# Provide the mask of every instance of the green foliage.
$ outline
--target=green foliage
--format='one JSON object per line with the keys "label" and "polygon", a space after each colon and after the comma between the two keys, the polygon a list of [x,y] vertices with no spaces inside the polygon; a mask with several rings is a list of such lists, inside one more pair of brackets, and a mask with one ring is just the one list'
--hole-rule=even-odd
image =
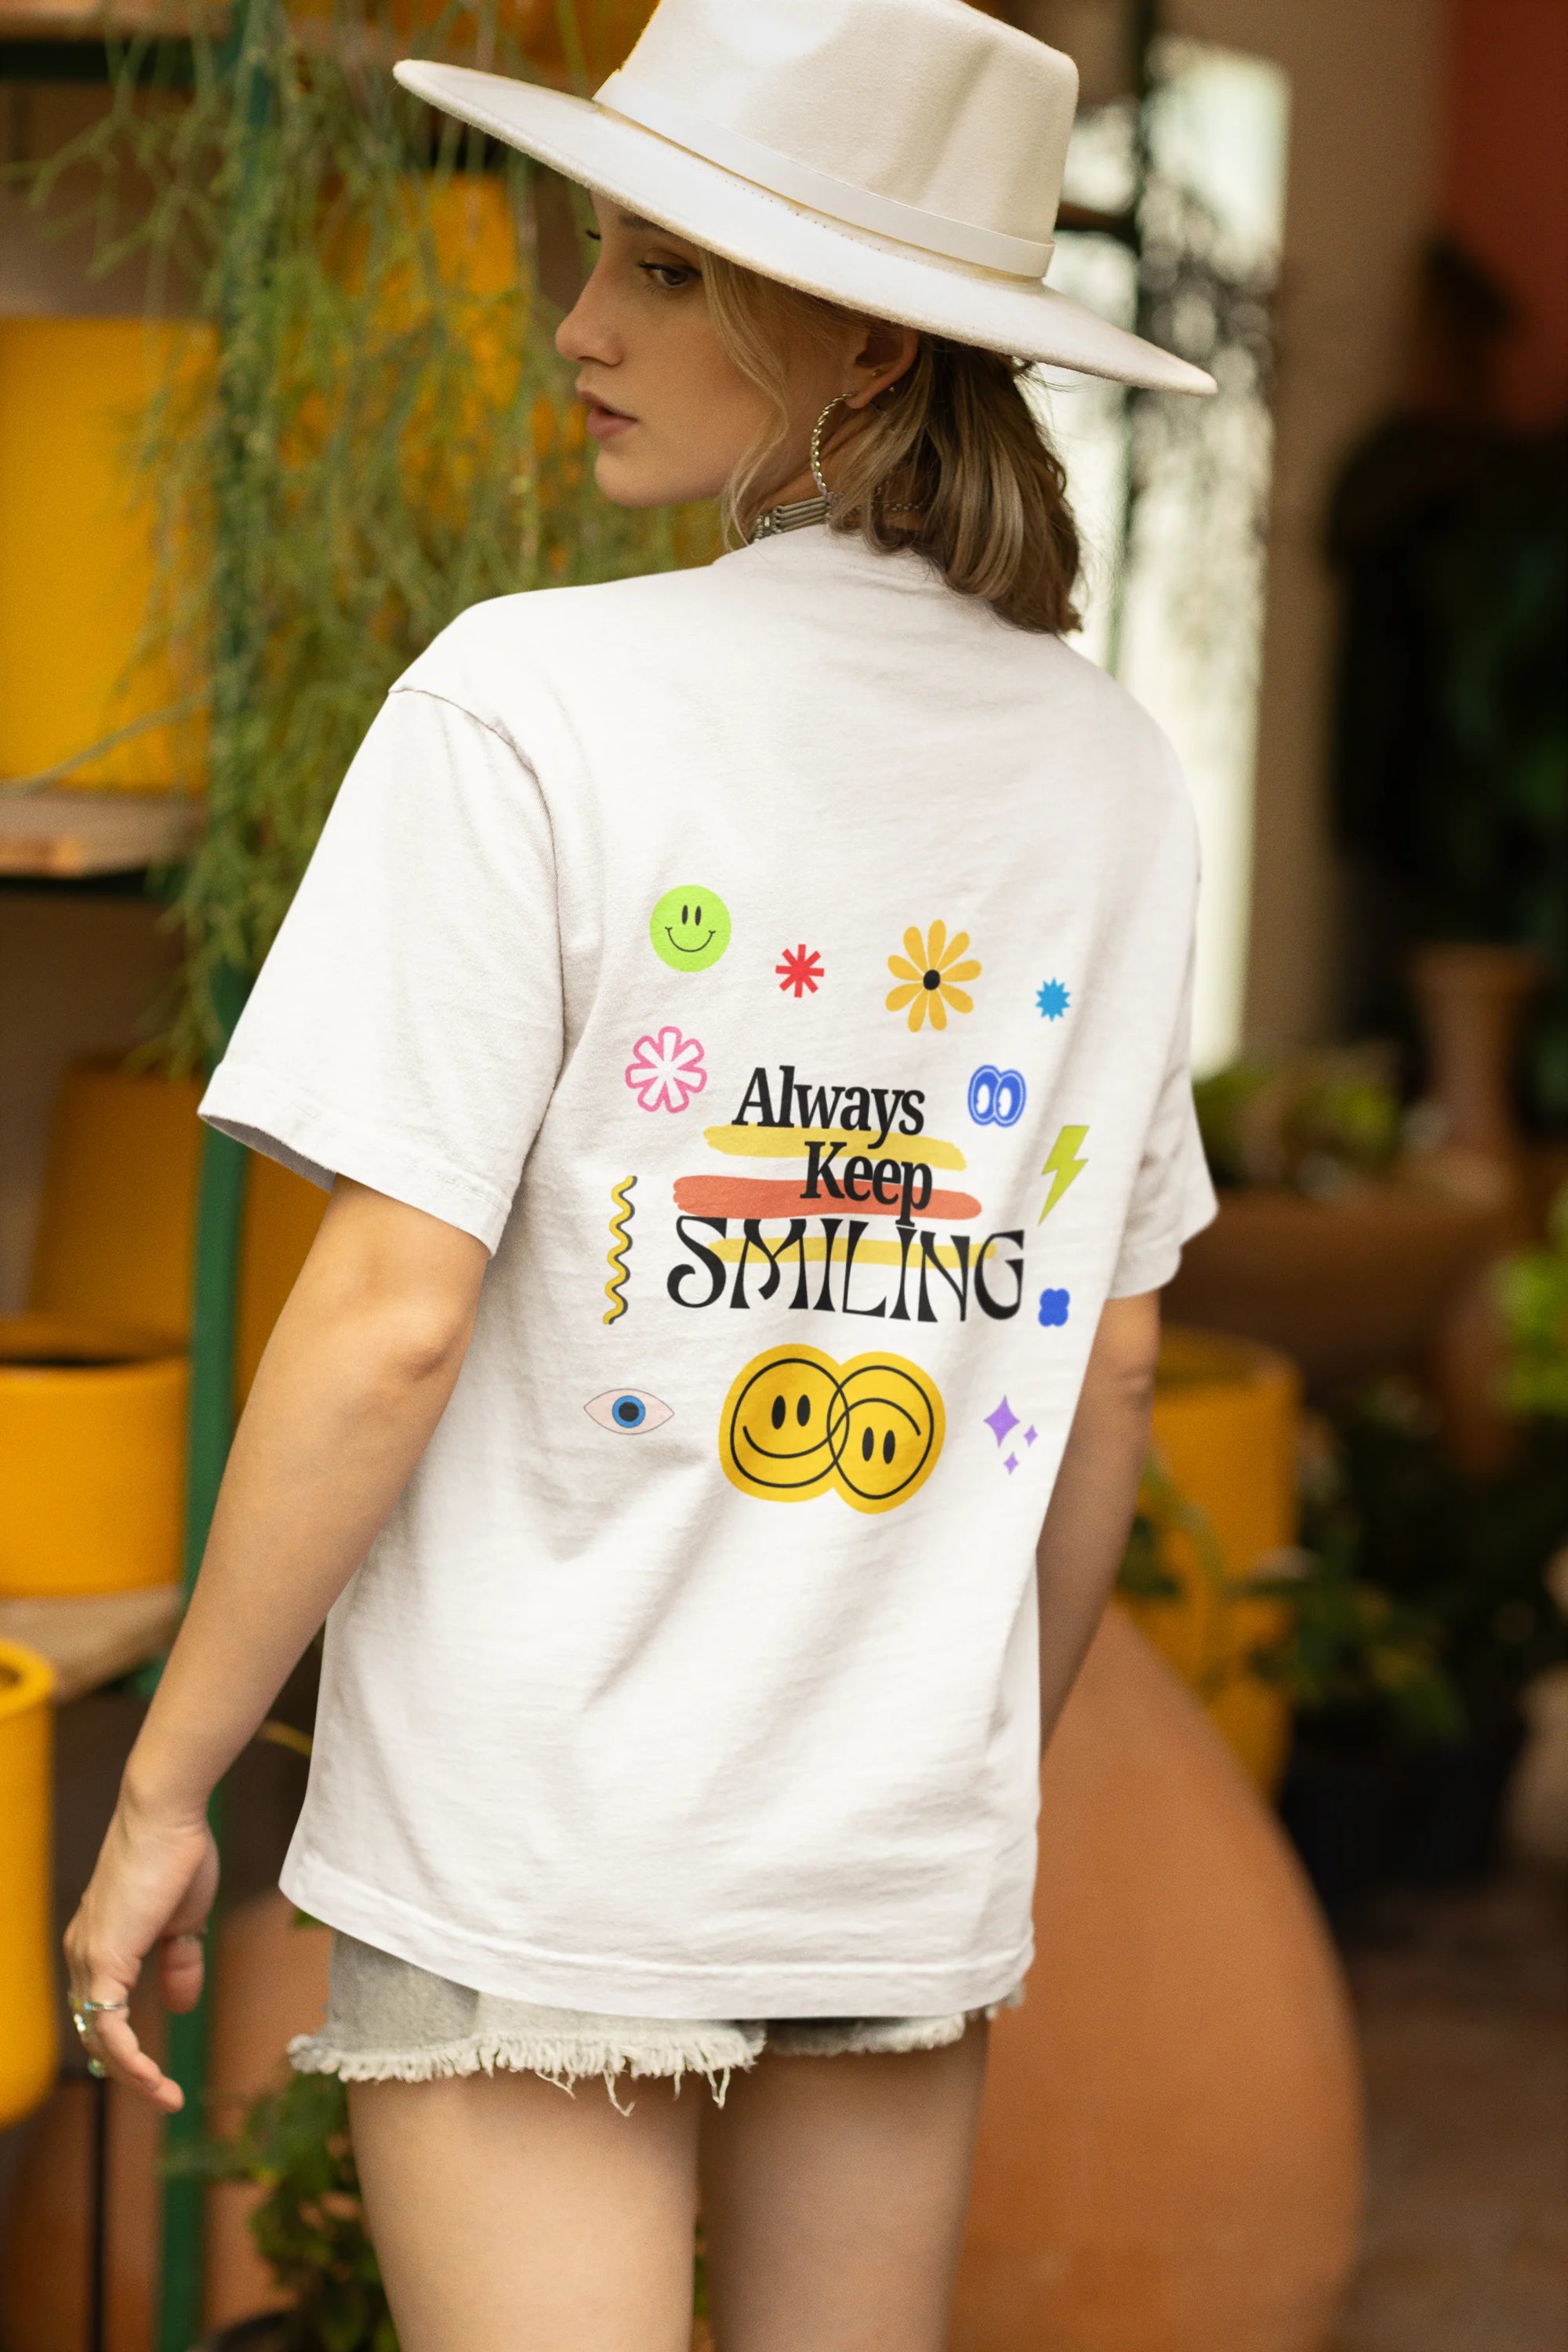
{"label": "green foliage", "polygon": [[1374,1047],[1299,1055],[1282,1061],[1257,1059],[1237,1064],[1196,1083],[1194,1097],[1205,1152],[1216,1181],[1231,1184],[1289,1184],[1309,1193],[1325,1194],[1385,1169],[1399,1150],[1401,1108]]}
{"label": "green foliage", "polygon": [[1283,1687],[1299,1717],[1329,1718],[1394,1746],[1421,1746],[1458,1738],[1465,1729],[1465,1715],[1457,1687],[1443,1664],[1443,1628],[1430,1614],[1398,1601],[1358,1571],[1358,1547],[1348,1530],[1336,1533],[1321,1551],[1301,1553],[1297,1572],[1253,1579],[1248,1588],[1256,1596],[1279,1598],[1289,1605],[1289,1623],[1279,1642],[1258,1649],[1251,1661],[1256,1672]]}
{"label": "green foliage", "polygon": [[170,2161],[169,2168],[210,2181],[247,2181],[264,2191],[250,2223],[258,2250],[295,2305],[294,2344],[298,2352],[397,2352],[397,2342],[365,2223],[348,2128],[346,2095],[342,2084],[333,2075],[293,2074],[282,2089],[255,2100],[233,2139],[205,2139]]}
{"label": "green foliage", "polygon": [[1506,1396],[1510,1408],[1520,1414],[1556,1421],[1568,1421],[1568,1189],[1566,1185],[1553,1200],[1546,1248],[1517,1255],[1505,1261],[1500,1278],[1500,1298],[1510,1349]]}
{"label": "green foliage", "polygon": [[[486,596],[668,568],[714,551],[710,514],[627,514],[599,498],[584,460],[580,415],[552,340],[556,319],[536,286],[533,170],[398,90],[389,65],[407,46],[376,0],[292,23],[274,0],[249,0],[227,51],[201,35],[177,47],[149,34],[120,50],[109,112],[41,173],[38,194],[84,158],[100,167],[100,265],[143,254],[156,299],[208,331],[186,339],[147,415],[139,454],[156,501],[161,588],[142,651],[206,708],[208,824],[176,898],[187,946],[184,987],[163,1044],[173,1067],[196,1066],[222,1041],[214,985],[222,971],[254,974],[291,898],[348,762],[390,683],[458,613]],[[422,53],[482,55],[502,70],[532,71],[508,46],[499,0],[449,9],[419,44]]]}
{"label": "green foliage", "polygon": [[1273,1598],[1288,1605],[1288,1624],[1276,1641],[1248,1648],[1209,1635],[1210,1656],[1197,1676],[1198,1696],[1212,1700],[1239,1675],[1250,1673],[1283,1687],[1298,1715],[1348,1718],[1396,1744],[1413,1745],[1456,1737],[1464,1726],[1457,1688],[1442,1665],[1443,1629],[1434,1619],[1394,1600],[1361,1572],[1353,1526],[1347,1516],[1319,1520],[1320,1549],[1295,1551],[1282,1567],[1237,1577],[1228,1572],[1205,1513],[1184,1498],[1156,1460],[1147,1466],[1117,1590],[1132,1601],[1180,1600],[1184,1586],[1172,1570],[1173,1538],[1184,1538],[1211,1594],[1223,1605]]}
{"label": "green foliage", "polygon": [[[1376,1588],[1393,1612],[1370,1628],[1382,1640],[1390,1629],[1423,1646],[1458,1699],[1462,1724],[1482,1735],[1513,1722],[1523,1684],[1568,1655],[1568,1628],[1544,1586],[1545,1570],[1568,1538],[1568,1446],[1550,1423],[1531,1434],[1515,1465],[1484,1478],[1465,1473],[1448,1457],[1423,1401],[1400,1383],[1385,1381],[1352,1402],[1337,1415],[1332,1455],[1305,1499],[1304,1541],[1321,1564],[1328,1636],[1343,1622],[1346,1580]],[[1372,1719],[1396,1737],[1420,1733],[1423,1719],[1435,1728],[1438,1717],[1419,1694],[1407,1703],[1369,1667],[1363,1699]],[[1309,1698],[1307,1703],[1341,1707],[1344,1701]]]}
{"label": "green foliage", "polygon": [[1184,1496],[1157,1455],[1152,1454],[1144,1468],[1128,1547],[1118,1579],[1118,1590],[1129,1598],[1140,1600],[1173,1600],[1182,1596],[1184,1586],[1170,1566],[1173,1538],[1184,1535],[1208,1583],[1221,1595],[1228,1591],[1226,1573],[1207,1515]]}

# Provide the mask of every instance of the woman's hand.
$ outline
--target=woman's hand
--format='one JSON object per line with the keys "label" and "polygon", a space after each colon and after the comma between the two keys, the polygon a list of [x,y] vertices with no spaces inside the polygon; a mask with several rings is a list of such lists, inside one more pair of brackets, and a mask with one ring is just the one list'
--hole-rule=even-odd
{"label": "woman's hand", "polygon": [[204,1979],[201,1936],[216,1890],[217,1855],[205,1819],[207,1798],[262,1722],[276,1694],[363,1556],[413,1471],[447,1401],[463,1362],[489,1256],[480,1241],[423,1213],[340,1177],[308,1260],[268,1342],[232,1448],[196,1588],[129,1760],[119,1803],[91,1881],[66,1938],[70,1989],[75,2000],[114,2004],[85,2020],[89,2055],[167,2113],[183,2106],[182,2092],[140,2048],[123,2007],[155,1945],[164,2003],[178,2012],[195,2006]]}
{"label": "woman's hand", "polygon": [[[161,1995],[170,2011],[189,2011],[200,1997],[204,1973],[203,1936],[218,1882],[218,1854],[205,1817],[162,1820],[139,1815],[123,1795],[106,1836],[93,1875],[64,1939],[72,2001],[127,2003],[150,1950],[158,1947]],[[164,2112],[176,2112],[184,2105],[184,2094],[140,2046],[123,2007],[91,2015],[82,2040],[107,2074],[141,2093]]]}

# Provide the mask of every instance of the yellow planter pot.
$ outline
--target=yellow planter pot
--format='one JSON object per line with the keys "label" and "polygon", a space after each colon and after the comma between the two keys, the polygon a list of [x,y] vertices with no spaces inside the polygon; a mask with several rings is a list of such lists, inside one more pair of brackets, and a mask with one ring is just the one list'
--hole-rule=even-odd
{"label": "yellow planter pot", "polygon": [[0,1318],[0,1594],[82,1596],[170,1583],[180,1574],[188,1370],[167,1338],[82,1318],[35,1314]]}
{"label": "yellow planter pot", "polygon": [[189,1333],[200,1131],[195,1111],[202,1089],[199,1081],[171,1079],[97,1064],[82,1064],[66,1072],[56,1108],[28,1301],[38,1311],[121,1322],[162,1333],[183,1344]]}
{"label": "yellow planter pot", "polygon": [[[35,1310],[112,1318],[168,1335],[182,1346],[189,1336],[195,1213],[202,1139],[196,1111],[201,1086],[88,1062],[67,1071],[57,1108],[29,1297]],[[241,1255],[237,1361],[237,1393],[246,1394],[274,1321],[301,1266],[323,1213],[327,1195],[275,1161],[251,1158]]]}
{"label": "yellow planter pot", "polygon": [[45,1660],[19,1645],[0,1641],[0,2130],[26,2116],[47,2097],[57,2074],[58,2052],[51,1950],[52,1675]]}
{"label": "yellow planter pot", "polygon": [[1163,1342],[1153,1419],[1155,1459],[1184,1501],[1201,1513],[1217,1558],[1206,1566],[1199,1542],[1180,1529],[1171,1537],[1165,1565],[1184,1588],[1178,1601],[1133,1601],[1132,1612],[1148,1637],[1204,1701],[1211,1716],[1257,1784],[1271,1794],[1282,1771],[1289,1727],[1289,1706],[1278,1690],[1247,1667],[1247,1654],[1282,1630],[1285,1611],[1278,1601],[1230,1601],[1216,1591],[1214,1566],[1230,1579],[1244,1577],[1297,1538],[1296,1444],[1300,1398],[1300,1374],[1289,1360],[1255,1343],[1171,1326]]}
{"label": "yellow planter pot", "polygon": [[[210,359],[211,335],[205,328],[110,318],[0,318],[0,778],[39,772],[182,698],[182,686],[164,664],[132,668],[156,572],[153,517],[132,460],[138,422],[172,362],[197,368]],[[69,782],[158,791],[201,774],[205,730],[194,719],[135,733],[72,772]]]}

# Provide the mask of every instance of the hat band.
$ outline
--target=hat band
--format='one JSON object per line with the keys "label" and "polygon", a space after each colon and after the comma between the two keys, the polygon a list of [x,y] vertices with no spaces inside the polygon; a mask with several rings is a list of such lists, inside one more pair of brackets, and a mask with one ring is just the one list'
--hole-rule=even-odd
{"label": "hat band", "polygon": [[598,89],[595,103],[773,194],[843,223],[951,259],[1026,278],[1042,279],[1050,262],[1054,241],[1027,239],[952,219],[837,179],[695,111],[617,71]]}

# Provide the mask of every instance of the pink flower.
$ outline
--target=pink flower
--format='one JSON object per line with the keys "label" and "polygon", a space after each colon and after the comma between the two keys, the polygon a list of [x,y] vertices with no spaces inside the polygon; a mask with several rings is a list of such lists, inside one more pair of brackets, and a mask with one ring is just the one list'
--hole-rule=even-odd
{"label": "pink flower", "polygon": [[626,1070],[626,1082],[637,1095],[641,1107],[649,1112],[663,1108],[678,1113],[685,1109],[690,1097],[707,1087],[707,1073],[702,1062],[703,1047],[696,1038],[683,1037],[678,1027],[662,1027],[657,1034],[638,1037],[632,1061]]}

